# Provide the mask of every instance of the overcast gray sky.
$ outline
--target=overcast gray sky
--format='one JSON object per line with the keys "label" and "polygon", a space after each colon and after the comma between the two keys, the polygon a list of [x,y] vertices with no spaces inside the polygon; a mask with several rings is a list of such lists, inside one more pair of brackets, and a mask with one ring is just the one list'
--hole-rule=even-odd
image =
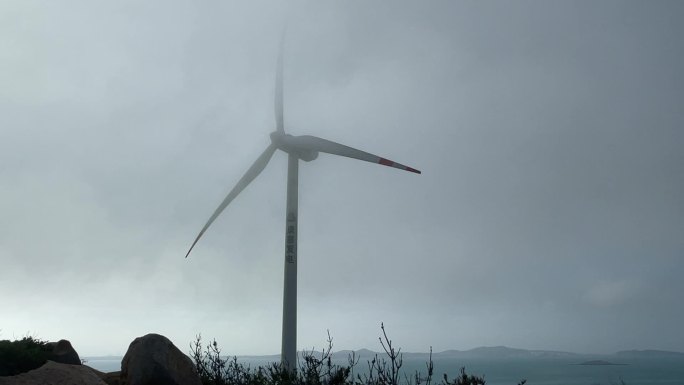
{"label": "overcast gray sky", "polygon": [[28,332],[45,339],[69,338],[81,355],[123,354],[133,338],[151,332],[165,334],[184,350],[197,333],[218,340],[229,355],[279,353],[282,298],[286,155],[277,152],[266,170],[226,209],[187,259],[183,258],[194,237],[220,201],[267,145],[273,129],[273,83],[278,44],[285,23],[285,114],[288,133],[316,135],[384,156],[422,170],[422,176],[325,154],[300,166],[299,348],[322,347],[329,328],[337,349],[376,348],[381,320],[404,351],[467,349],[483,345],[593,352],[648,348],[684,351],[684,257],[684,54],[684,2],[553,2],[323,2],[37,1],[17,0],[0,2],[0,338],[21,337]]}

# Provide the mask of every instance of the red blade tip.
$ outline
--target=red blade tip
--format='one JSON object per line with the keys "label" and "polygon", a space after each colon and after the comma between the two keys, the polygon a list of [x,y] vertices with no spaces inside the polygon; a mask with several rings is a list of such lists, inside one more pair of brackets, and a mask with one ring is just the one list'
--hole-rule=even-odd
{"label": "red blade tip", "polygon": [[407,166],[402,165],[388,159],[384,158],[380,158],[378,162],[379,164],[387,166],[394,167],[419,174],[422,172],[418,170]]}

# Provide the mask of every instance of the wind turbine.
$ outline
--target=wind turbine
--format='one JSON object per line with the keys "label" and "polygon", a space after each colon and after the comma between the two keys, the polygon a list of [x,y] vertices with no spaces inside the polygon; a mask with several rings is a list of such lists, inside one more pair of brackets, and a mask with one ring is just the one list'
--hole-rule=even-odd
{"label": "wind turbine", "polygon": [[286,215],[283,308],[281,362],[288,371],[296,369],[296,361],[297,255],[298,199],[298,175],[299,159],[308,162],[317,158],[320,152],[361,160],[420,174],[420,171],[388,159],[328,140],[309,135],[295,136],[285,133],[283,103],[283,45],[281,41],[277,65],[275,85],[275,114],[276,130],[270,134],[271,143],[236,184],[214,212],[199,233],[186,254],[186,258],[208,228],[223,211],[247,185],[257,177],[267,165],[276,149],[288,153],[288,165]]}

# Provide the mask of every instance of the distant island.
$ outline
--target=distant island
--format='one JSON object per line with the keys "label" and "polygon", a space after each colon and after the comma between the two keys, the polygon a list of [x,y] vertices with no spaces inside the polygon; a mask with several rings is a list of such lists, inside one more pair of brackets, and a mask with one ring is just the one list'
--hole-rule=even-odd
{"label": "distant island", "polygon": [[600,366],[609,365],[607,366],[614,365],[629,365],[627,364],[619,363],[615,363],[603,360],[589,360],[591,361],[586,361],[575,365],[583,365],[596,366]]}

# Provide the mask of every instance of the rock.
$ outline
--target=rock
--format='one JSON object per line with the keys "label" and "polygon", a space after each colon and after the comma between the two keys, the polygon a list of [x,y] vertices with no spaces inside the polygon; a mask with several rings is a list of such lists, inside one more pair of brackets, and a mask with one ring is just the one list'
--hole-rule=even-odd
{"label": "rock", "polygon": [[104,381],[108,385],[127,385],[121,380],[121,371],[111,372],[105,373],[90,367],[86,365],[83,365],[89,367],[92,371],[96,373],[98,377]]}
{"label": "rock", "polygon": [[201,380],[191,359],[180,351],[168,338],[157,334],[149,334],[142,337],[136,338],[130,345],[122,361],[121,379],[128,385],[201,385]]}
{"label": "rock", "polygon": [[50,346],[51,351],[49,359],[58,363],[68,364],[73,365],[81,365],[81,361],[78,354],[72,346],[70,342],[63,339],[57,342],[52,342],[48,343],[49,348]]}
{"label": "rock", "polygon": [[108,385],[95,372],[86,366],[80,365],[73,365],[58,363],[53,361],[49,361],[39,368],[14,376],[0,377],[0,385],[102,385]]}
{"label": "rock", "polygon": [[125,382],[122,381],[121,376],[121,372],[119,371],[117,372],[105,373],[104,376],[99,377],[101,378],[109,385],[125,385]]}

